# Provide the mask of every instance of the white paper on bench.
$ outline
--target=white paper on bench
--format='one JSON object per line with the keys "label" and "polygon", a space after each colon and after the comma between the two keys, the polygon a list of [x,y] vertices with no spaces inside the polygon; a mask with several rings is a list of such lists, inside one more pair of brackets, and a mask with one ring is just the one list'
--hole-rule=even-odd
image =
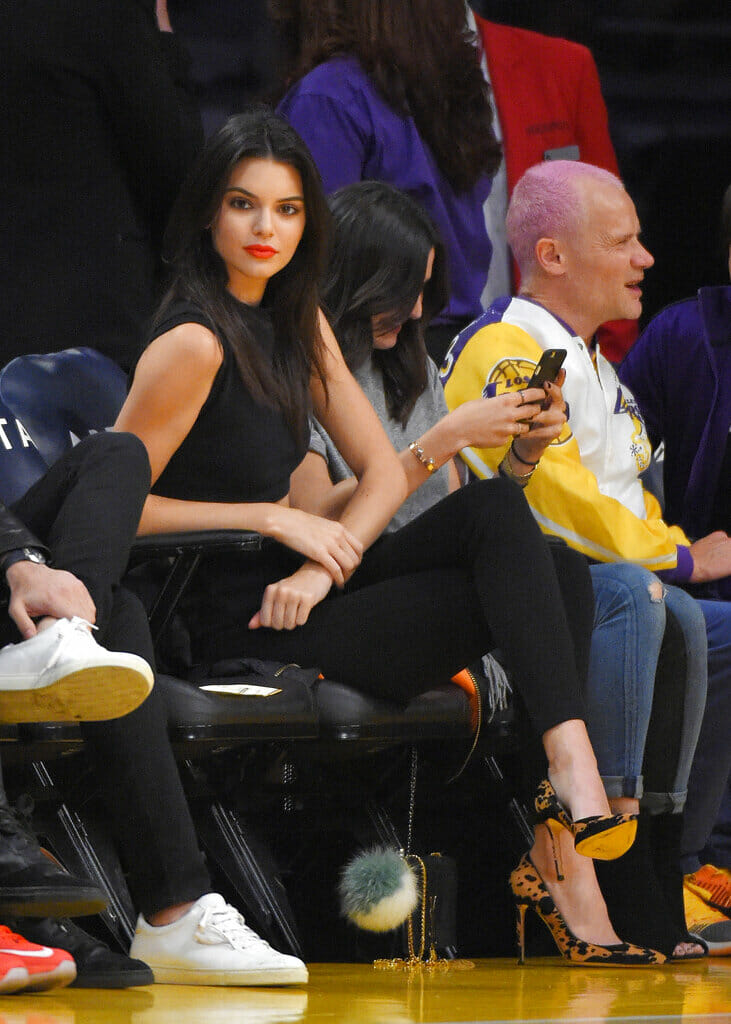
{"label": "white paper on bench", "polygon": [[281,689],[249,684],[212,684],[201,686],[200,689],[211,692],[220,693],[229,696],[245,696],[268,697],[282,692]]}

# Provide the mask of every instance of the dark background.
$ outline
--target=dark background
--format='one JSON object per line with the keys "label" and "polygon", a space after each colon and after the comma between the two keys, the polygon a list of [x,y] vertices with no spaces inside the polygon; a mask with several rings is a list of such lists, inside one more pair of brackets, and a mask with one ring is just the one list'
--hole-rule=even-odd
{"label": "dark background", "polygon": [[[699,286],[728,282],[727,258],[721,251],[718,226],[720,202],[731,177],[731,17],[728,0],[642,0],[556,0],[549,4],[512,0],[474,0],[475,9],[491,19],[573,39],[590,47],[595,55],[610,118],[610,129],[624,180],[637,206],[647,246],[657,260],[646,281],[643,323],[667,303],[692,295]],[[268,18],[265,0],[220,0],[214,5],[195,0],[170,0],[171,20],[193,55],[193,71],[207,132],[251,99],[274,97],[281,88],[276,30]]]}

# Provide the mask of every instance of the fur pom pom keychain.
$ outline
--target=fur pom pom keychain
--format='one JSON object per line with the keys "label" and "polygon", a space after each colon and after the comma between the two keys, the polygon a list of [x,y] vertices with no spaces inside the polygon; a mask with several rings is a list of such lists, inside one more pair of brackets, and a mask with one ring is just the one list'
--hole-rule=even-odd
{"label": "fur pom pom keychain", "polygon": [[380,847],[375,847],[358,854],[344,867],[339,886],[342,913],[360,928],[376,932],[390,931],[400,926],[411,917],[419,902],[419,896],[416,875],[401,851]]}

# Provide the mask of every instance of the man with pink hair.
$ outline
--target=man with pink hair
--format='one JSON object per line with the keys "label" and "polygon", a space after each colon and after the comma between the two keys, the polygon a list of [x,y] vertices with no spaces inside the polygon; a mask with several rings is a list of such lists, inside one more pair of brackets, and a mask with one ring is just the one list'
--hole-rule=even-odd
{"label": "man with pink hair", "polygon": [[[640,226],[634,206],[621,181],[610,172],[581,162],[560,160],[532,166],[515,185],[506,220],[508,240],[522,276],[519,296],[500,298],[454,340],[441,371],[449,409],[479,396],[488,397],[525,388],[543,350],[566,349],[564,393],[569,418],[562,434],[542,455],[528,434],[497,450],[465,448],[460,456],[477,477],[495,476],[499,468],[524,486],[526,497],[543,532],[559,537],[597,563],[634,562],[660,575],[664,582],[683,584],[722,579],[731,575],[731,539],[720,530],[692,542],[679,526],[665,523],[658,500],[642,486],[641,473],[650,466],[652,450],[635,398],[602,355],[595,336],[600,324],[618,318],[638,319],[641,312],[641,282],[654,260],[639,240]],[[705,619],[709,654],[708,702],[689,782],[682,850],[686,857],[706,845],[731,767],[731,606],[727,601],[698,601]],[[718,948],[731,953],[731,920],[705,925],[690,928],[712,941],[720,929],[725,935]],[[673,587],[665,599],[671,609]]]}

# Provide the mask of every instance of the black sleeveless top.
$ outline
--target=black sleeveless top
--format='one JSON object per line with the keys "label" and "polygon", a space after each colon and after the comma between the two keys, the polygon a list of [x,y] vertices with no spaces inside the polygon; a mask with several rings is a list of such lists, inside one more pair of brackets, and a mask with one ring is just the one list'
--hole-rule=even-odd
{"label": "black sleeveless top", "polygon": [[[152,493],[161,496],[188,500],[229,503],[278,501],[288,493],[290,475],[303,459],[307,449],[307,434],[295,439],[281,411],[254,400],[243,382],[230,344],[220,336],[208,318],[194,304],[181,302],[173,306],[150,340],[184,323],[198,323],[213,331],[219,339],[223,352],[223,361],[217,373],[208,396],[188,434],[171,458],[152,489]],[[271,357],[275,343],[274,330],[269,312],[240,303],[241,313],[263,351]]]}

